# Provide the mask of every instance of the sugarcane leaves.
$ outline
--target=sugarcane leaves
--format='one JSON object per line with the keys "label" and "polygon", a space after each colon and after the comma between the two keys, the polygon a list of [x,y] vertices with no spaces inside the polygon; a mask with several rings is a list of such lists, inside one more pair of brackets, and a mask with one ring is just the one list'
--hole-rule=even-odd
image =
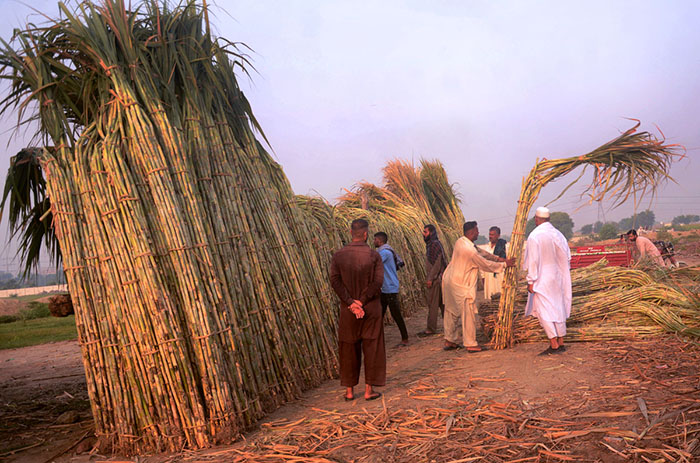
{"label": "sugarcane leaves", "polygon": [[640,124],[637,124],[615,139],[584,155],[565,159],[545,161],[535,168],[542,186],[583,166],[582,174],[567,186],[556,199],[560,197],[581,179],[588,166],[592,166],[594,170],[593,179],[580,196],[588,194],[591,201],[601,201],[610,197],[613,201],[613,207],[618,207],[632,196],[636,198],[651,194],[650,201],[655,196],[658,186],[667,180],[674,181],[669,173],[671,163],[684,155],[680,145],[664,144],[665,140],[660,140],[648,132],[635,133]]}
{"label": "sugarcane leaves", "polygon": [[42,152],[41,148],[25,148],[11,158],[0,205],[0,217],[4,213],[7,207],[10,235],[10,239],[19,235],[20,239],[18,249],[18,254],[23,264],[22,270],[24,278],[28,276],[32,270],[38,266],[42,247],[46,248],[52,261],[57,264],[60,260],[60,251],[51,224],[52,216],[50,210],[50,204],[46,194],[46,186],[39,160]]}

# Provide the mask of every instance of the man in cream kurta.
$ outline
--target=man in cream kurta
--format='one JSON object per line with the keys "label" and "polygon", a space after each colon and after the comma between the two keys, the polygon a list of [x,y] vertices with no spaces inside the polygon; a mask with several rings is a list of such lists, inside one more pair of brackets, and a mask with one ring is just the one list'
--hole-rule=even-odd
{"label": "man in cream kurta", "polygon": [[[478,248],[490,254],[499,257],[505,258],[508,249],[508,245],[504,240],[500,238],[500,227],[492,226],[489,231],[489,242],[478,246]],[[503,277],[504,279],[504,272],[487,272],[481,271],[480,273],[483,278],[484,284],[484,298],[489,301],[492,296],[501,292]]]}
{"label": "man in cream kurta", "polygon": [[527,240],[527,246],[523,260],[523,268],[527,270],[528,300],[525,316],[537,316],[550,342],[550,347],[541,354],[544,356],[565,351],[563,339],[566,333],[566,319],[571,315],[572,289],[570,269],[571,256],[567,240],[549,221],[550,214],[547,208],[541,207],[536,210],[535,218],[536,228],[532,231]]}
{"label": "man in cream kurta", "polygon": [[476,222],[466,222],[463,228],[464,236],[458,239],[455,244],[451,260],[442,277],[442,287],[445,306],[444,324],[445,350],[451,350],[459,347],[460,337],[468,352],[477,352],[481,350],[476,340],[476,332],[475,317],[477,310],[475,303],[476,295],[476,287],[479,270],[494,272],[503,271],[504,267],[514,265],[515,259],[506,259],[498,258],[500,262],[489,261],[480,255],[474,242],[478,236],[478,227]]}
{"label": "man in cream kurta", "polygon": [[647,238],[642,236],[638,236],[637,231],[632,229],[627,232],[627,236],[630,241],[636,245],[638,258],[639,259],[646,257],[650,258],[652,261],[661,266],[666,266],[660,252],[653,242]]}

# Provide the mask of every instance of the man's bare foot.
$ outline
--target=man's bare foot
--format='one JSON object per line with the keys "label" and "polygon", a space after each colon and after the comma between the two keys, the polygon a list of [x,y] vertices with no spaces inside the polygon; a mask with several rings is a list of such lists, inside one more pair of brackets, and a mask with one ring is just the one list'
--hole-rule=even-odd
{"label": "man's bare foot", "polygon": [[365,392],[364,396],[366,401],[367,400],[375,400],[379,398],[382,394],[378,392],[374,392],[372,386],[368,384],[366,384]]}
{"label": "man's bare foot", "polygon": [[346,392],[344,396],[345,401],[350,401],[355,399],[353,389],[352,387],[347,387],[346,390]]}

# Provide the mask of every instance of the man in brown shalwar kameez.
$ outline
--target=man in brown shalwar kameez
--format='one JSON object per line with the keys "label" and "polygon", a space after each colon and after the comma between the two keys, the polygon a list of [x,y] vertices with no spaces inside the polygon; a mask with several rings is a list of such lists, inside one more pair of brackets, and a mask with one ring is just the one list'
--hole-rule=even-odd
{"label": "man in brown shalwar kameez", "polygon": [[364,353],[365,378],[365,400],[373,400],[379,398],[382,394],[373,390],[373,386],[384,386],[386,381],[386,359],[382,310],[380,298],[384,272],[382,260],[379,254],[368,246],[368,221],[358,218],[351,223],[352,242],[335,253],[332,258],[330,274],[331,285],[340,299],[340,309],[338,327],[340,375],[341,385],[346,387],[345,400],[354,400],[353,387],[358,384],[362,357]]}

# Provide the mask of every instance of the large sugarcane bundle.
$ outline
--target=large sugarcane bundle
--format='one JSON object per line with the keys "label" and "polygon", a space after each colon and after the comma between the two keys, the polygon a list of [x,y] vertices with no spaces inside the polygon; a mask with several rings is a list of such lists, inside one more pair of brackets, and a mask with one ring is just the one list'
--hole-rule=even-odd
{"label": "large sugarcane bundle", "polygon": [[[700,295],[692,276],[697,275],[698,267],[673,271],[652,265],[646,266],[643,262],[634,268],[606,267],[604,260],[590,266],[572,271],[572,311],[567,323],[567,341],[589,341],[621,339],[669,332],[700,339]],[[527,283],[521,280],[516,293],[515,304],[518,309],[513,321],[513,338],[515,342],[527,342],[547,339],[536,317],[523,317],[525,303],[527,299]],[[489,334],[495,330],[500,295],[491,300],[481,304],[479,310],[484,331]]]}
{"label": "large sugarcane bundle", "polygon": [[61,4],[61,19],[16,32],[12,43],[3,42],[1,76],[11,82],[11,91],[3,103],[3,111],[18,109],[21,123],[38,120],[37,139],[45,148],[41,157],[53,219],[75,311],[92,409],[99,440],[123,451],[168,450],[204,446],[230,438],[264,413],[335,373],[334,311],[327,280],[327,240],[316,240],[324,232],[297,207],[287,178],[252,134],[257,124],[236,81],[235,68],[245,71],[246,60],[233,43],[210,36],[205,9],[191,0],[171,10],[166,4],[146,3],[126,6],[122,0],[105,0],[100,6],[81,2],[74,11]]}
{"label": "large sugarcane bundle", "polygon": [[653,198],[656,189],[663,181],[670,179],[669,172],[672,161],[678,156],[679,146],[666,144],[647,132],[635,133],[640,123],[636,125],[617,138],[584,155],[561,159],[550,160],[544,159],[538,160],[528,175],[523,181],[514,222],[508,257],[516,257],[516,267],[506,268],[502,288],[502,293],[494,337],[494,346],[498,349],[506,348],[513,343],[513,314],[516,295],[518,271],[521,265],[522,252],[525,239],[524,235],[530,210],[537,199],[542,188],[562,177],[579,169],[580,173],[578,177],[561,191],[556,201],[584,176],[590,166],[593,171],[593,179],[582,196],[588,193],[591,201],[601,201],[607,197],[612,197],[615,205],[620,205],[631,197],[636,201],[646,199],[648,195]]}

